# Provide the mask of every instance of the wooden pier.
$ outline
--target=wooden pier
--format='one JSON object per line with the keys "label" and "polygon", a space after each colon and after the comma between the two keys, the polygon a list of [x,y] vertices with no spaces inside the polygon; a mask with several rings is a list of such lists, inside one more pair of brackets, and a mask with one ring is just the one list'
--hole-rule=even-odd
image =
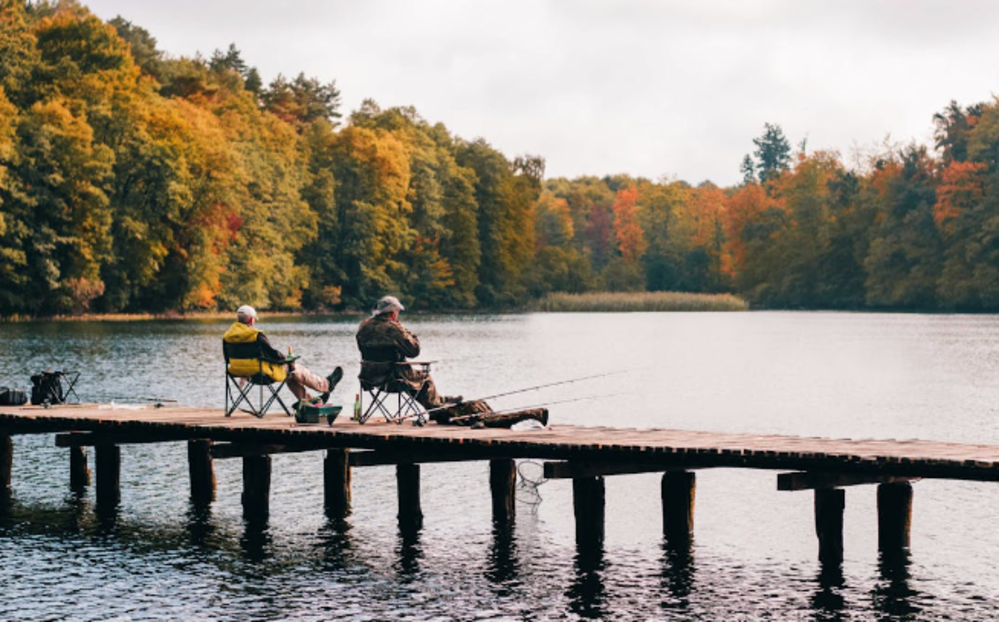
{"label": "wooden pier", "polygon": [[834,563],[842,560],[845,486],[877,484],[879,545],[883,553],[901,552],[909,546],[913,481],[928,478],[999,481],[999,446],[908,440],[859,440],[667,430],[553,425],[548,430],[518,431],[431,425],[421,427],[374,422],[361,425],[342,419],[332,424],[297,424],[285,415],[273,413],[262,419],[238,414],[226,419],[221,410],[176,407],[132,409],[111,409],[94,405],[68,405],[56,407],[0,407],[0,493],[10,492],[14,434],[55,433],[56,444],[69,450],[70,486],[77,491],[91,484],[86,448],[95,448],[97,506],[116,506],[120,497],[121,444],[188,441],[192,503],[211,504],[216,494],[213,460],[239,458],[243,459],[243,508],[248,518],[268,515],[272,454],[325,450],[324,485],[325,508],[329,517],[342,518],[351,512],[351,469],[364,466],[396,465],[400,529],[418,529],[422,523],[420,463],[489,460],[494,520],[505,522],[515,519],[516,459],[542,459],[546,478],[572,479],[577,541],[586,546],[603,540],[605,478],[612,475],[662,472],[663,535],[672,546],[688,545],[694,528],[695,470],[710,468],[746,468],[778,471],[777,489],[790,491],[813,490],[815,497],[815,524],[821,561]]}

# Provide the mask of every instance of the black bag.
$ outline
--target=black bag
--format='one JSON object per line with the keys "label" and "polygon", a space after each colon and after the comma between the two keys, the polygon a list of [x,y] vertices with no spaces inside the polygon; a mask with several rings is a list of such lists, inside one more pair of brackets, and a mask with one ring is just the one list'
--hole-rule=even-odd
{"label": "black bag", "polygon": [[5,406],[17,406],[25,404],[28,400],[27,396],[25,391],[16,388],[0,387],[0,405]]}
{"label": "black bag", "polygon": [[32,385],[31,400],[31,405],[41,405],[47,402],[52,405],[64,403],[66,400],[61,382],[62,372],[43,371],[38,374],[31,376]]}

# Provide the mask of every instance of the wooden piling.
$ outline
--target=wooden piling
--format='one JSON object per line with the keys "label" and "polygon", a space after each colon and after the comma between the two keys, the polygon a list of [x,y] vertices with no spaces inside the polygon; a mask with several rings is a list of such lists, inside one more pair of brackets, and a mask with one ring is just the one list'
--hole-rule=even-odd
{"label": "wooden piling", "polygon": [[422,528],[423,517],[420,496],[420,464],[397,464],[396,468],[398,493],[398,520],[400,526],[404,531]]}
{"label": "wooden piling", "polygon": [[11,484],[13,453],[13,446],[11,434],[0,432],[0,495],[9,495],[11,488]]}
{"label": "wooden piling", "polygon": [[912,511],[913,490],[911,483],[888,483],[879,485],[877,490],[878,534],[879,550],[885,553],[898,553],[908,548],[910,544],[910,534]]}
{"label": "wooden piling", "polygon": [[837,564],[843,561],[843,519],[845,504],[845,490],[836,488],[829,489],[816,489],[814,495],[815,527],[819,542],[819,561],[825,564]]}
{"label": "wooden piling", "polygon": [[694,513],[696,482],[696,477],[694,473],[689,471],[668,471],[662,476],[661,495],[663,518],[663,530],[666,540],[672,544],[681,544],[690,542],[693,534],[694,524]]}
{"label": "wooden piling", "polygon": [[326,453],[324,464],[324,504],[327,517],[332,520],[344,518],[350,514],[352,501],[352,470],[349,463],[349,449],[329,449]]}
{"label": "wooden piling", "polygon": [[216,496],[216,479],[213,464],[213,458],[211,452],[213,441],[202,439],[188,440],[188,451],[190,482],[191,501],[197,505],[207,505],[214,501]]}
{"label": "wooden piling", "polygon": [[91,484],[91,472],[88,465],[87,449],[83,446],[72,446],[69,448],[70,466],[70,487],[72,491],[81,491]]}
{"label": "wooden piling", "polygon": [[511,521],[515,518],[516,508],[516,492],[517,470],[515,460],[503,458],[490,460],[490,486],[491,490],[493,519],[500,523],[506,523]]}
{"label": "wooden piling", "polygon": [[604,477],[583,477],[573,479],[573,501],[576,531],[577,545],[591,545],[603,543],[604,536],[605,494]]}
{"label": "wooden piling", "polygon": [[121,449],[120,445],[106,444],[98,444],[95,448],[96,484],[96,497],[98,505],[115,506],[120,502],[120,481]]}
{"label": "wooden piling", "polygon": [[270,455],[261,455],[259,456],[244,456],[243,461],[243,484],[242,503],[244,511],[244,517],[249,520],[264,519],[269,515],[269,498],[271,479],[271,469],[272,463]]}

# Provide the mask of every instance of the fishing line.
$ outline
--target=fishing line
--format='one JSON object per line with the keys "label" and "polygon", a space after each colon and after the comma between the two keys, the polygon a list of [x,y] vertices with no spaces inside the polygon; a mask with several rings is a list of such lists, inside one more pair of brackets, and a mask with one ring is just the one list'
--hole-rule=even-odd
{"label": "fishing line", "polygon": [[464,403],[493,399],[540,389],[568,384],[581,381],[634,372],[638,369],[626,369],[558,381],[515,390],[508,391],[487,396],[462,401],[462,402],[445,403],[421,413],[408,415],[398,419],[402,420],[418,416],[430,415],[435,412],[446,410]]}
{"label": "fishing line", "polygon": [[570,403],[585,400],[598,399],[626,395],[622,391],[617,393],[603,394],[579,397],[561,400],[550,401],[532,405],[505,409],[498,411],[490,411],[481,413],[477,413],[450,418],[448,421],[451,422],[484,417],[514,413],[521,411],[553,405],[559,404]]}

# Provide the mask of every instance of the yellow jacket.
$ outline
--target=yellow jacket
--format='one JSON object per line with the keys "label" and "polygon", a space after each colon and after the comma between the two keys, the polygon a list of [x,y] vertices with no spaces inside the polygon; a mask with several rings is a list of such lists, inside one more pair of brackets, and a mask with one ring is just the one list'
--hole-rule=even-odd
{"label": "yellow jacket", "polygon": [[[231,375],[238,377],[251,377],[261,372],[274,381],[283,382],[287,376],[287,369],[285,365],[259,359],[259,350],[247,346],[257,343],[259,336],[262,332],[252,327],[237,321],[226,332],[223,337],[226,349],[229,354],[228,371]],[[250,356],[253,352],[257,356]]]}

